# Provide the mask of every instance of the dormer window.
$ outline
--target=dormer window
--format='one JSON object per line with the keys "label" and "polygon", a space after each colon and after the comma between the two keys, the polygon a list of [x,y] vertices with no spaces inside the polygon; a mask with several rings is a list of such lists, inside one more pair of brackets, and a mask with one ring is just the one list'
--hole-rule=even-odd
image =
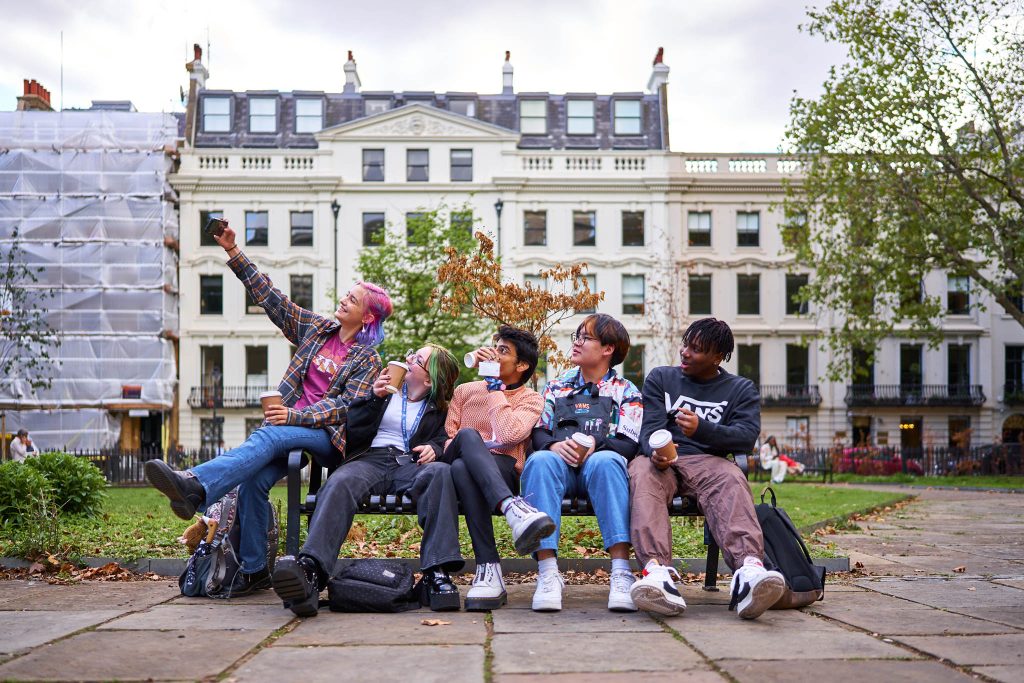
{"label": "dormer window", "polygon": [[449,110],[454,113],[469,117],[476,117],[476,103],[474,100],[462,99],[449,100]]}
{"label": "dormer window", "polygon": [[270,97],[249,97],[249,131],[253,133],[273,133],[277,131],[276,118],[276,112],[277,102],[276,98]]}
{"label": "dormer window", "polygon": [[365,99],[365,115],[368,116],[385,112],[391,110],[391,103],[390,99]]}
{"label": "dormer window", "polygon": [[230,113],[230,97],[206,97],[202,99],[203,107],[203,132],[230,132],[231,128]]}
{"label": "dormer window", "polygon": [[323,101],[319,99],[296,99],[295,128],[295,133],[314,133],[320,131],[323,127]]}
{"label": "dormer window", "polygon": [[567,133],[570,135],[594,135],[595,130],[594,121],[594,100],[568,100],[567,105]]}
{"label": "dormer window", "polygon": [[530,135],[547,135],[547,104],[546,100],[520,100],[520,133]]}
{"label": "dormer window", "polygon": [[614,135],[641,135],[641,102],[638,100],[616,100],[614,103]]}

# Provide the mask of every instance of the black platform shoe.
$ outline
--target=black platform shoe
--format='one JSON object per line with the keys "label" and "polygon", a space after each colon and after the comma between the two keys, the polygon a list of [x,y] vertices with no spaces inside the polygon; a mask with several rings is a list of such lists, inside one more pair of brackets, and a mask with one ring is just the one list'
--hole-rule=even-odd
{"label": "black platform shoe", "polygon": [[428,606],[434,611],[456,611],[460,609],[460,593],[445,570],[436,567],[425,570],[416,588],[421,605]]}
{"label": "black platform shoe", "polygon": [[237,571],[231,583],[225,586],[215,595],[210,597],[226,598],[239,597],[249,595],[258,590],[263,590],[270,589],[272,585],[271,577],[268,570],[265,568],[253,573],[244,573],[241,570]]}
{"label": "black platform shoe", "polygon": [[282,599],[284,606],[298,616],[307,617],[317,616],[319,605],[320,582],[315,561],[305,556],[284,556],[277,560],[273,575],[273,588],[278,597]]}
{"label": "black platform shoe", "polygon": [[204,504],[206,496],[205,489],[198,479],[185,473],[175,470],[162,461],[154,459],[145,462],[144,467],[145,476],[152,485],[169,499],[172,511],[181,519],[190,520],[194,517],[197,509]]}

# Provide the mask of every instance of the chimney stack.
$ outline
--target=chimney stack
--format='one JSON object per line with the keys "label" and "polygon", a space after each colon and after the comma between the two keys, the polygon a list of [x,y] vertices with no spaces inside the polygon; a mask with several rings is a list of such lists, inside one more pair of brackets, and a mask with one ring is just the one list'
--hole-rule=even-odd
{"label": "chimney stack", "polygon": [[205,84],[209,76],[209,72],[202,62],[202,47],[198,44],[194,44],[194,60],[186,64],[186,69],[190,75],[190,84],[186,109],[185,136],[189,144],[193,144],[197,118],[198,98],[198,92],[205,88]]}
{"label": "chimney stack", "polygon": [[662,86],[666,85],[668,81],[669,67],[663,63],[664,47],[659,47],[652,64],[653,68],[647,86],[647,90],[653,94],[657,95]]}
{"label": "chimney stack", "polygon": [[53,111],[50,101],[50,92],[34,79],[31,80],[23,79],[24,87],[24,95],[17,98],[17,111]]}
{"label": "chimney stack", "polygon": [[351,49],[348,52],[348,59],[343,68],[345,76],[345,84],[343,90],[344,93],[358,93],[361,86],[361,81],[357,72],[356,64]]}
{"label": "chimney stack", "polygon": [[502,68],[503,82],[502,95],[509,95],[513,94],[513,67],[510,62],[510,51],[506,50],[505,53],[505,61]]}

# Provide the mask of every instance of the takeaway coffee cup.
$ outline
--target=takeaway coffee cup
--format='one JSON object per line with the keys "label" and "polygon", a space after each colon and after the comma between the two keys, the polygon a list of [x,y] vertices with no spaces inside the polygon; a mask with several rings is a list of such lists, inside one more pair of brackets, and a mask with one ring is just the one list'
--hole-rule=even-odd
{"label": "takeaway coffee cup", "polygon": [[281,391],[267,391],[260,394],[259,399],[263,410],[266,411],[271,406],[283,404],[283,399]]}
{"label": "takeaway coffee cup", "polygon": [[579,432],[577,432],[572,435],[571,440],[579,458],[583,458],[596,443],[593,436]]}
{"label": "takeaway coffee cup", "polygon": [[480,376],[487,377],[496,377],[500,375],[500,364],[496,361],[478,361],[476,352],[468,352],[464,357],[464,365],[468,368],[478,367],[478,372]]}
{"label": "takeaway coffee cup", "polygon": [[390,376],[390,380],[389,385],[385,387],[386,391],[392,394],[397,394],[402,386],[405,376],[409,368],[407,364],[399,361],[390,361],[387,367],[387,371]]}
{"label": "takeaway coffee cup", "polygon": [[659,457],[669,459],[671,462],[678,458],[676,446],[673,441],[671,432],[663,429],[653,432],[649,439],[649,444],[652,449],[658,453]]}

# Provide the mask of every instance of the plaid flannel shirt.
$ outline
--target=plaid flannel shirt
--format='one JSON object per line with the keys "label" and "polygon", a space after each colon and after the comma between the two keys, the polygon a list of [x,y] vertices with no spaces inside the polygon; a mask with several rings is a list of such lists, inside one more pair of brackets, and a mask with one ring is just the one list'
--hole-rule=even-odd
{"label": "plaid flannel shirt", "polygon": [[[263,307],[269,318],[297,348],[279,385],[284,405],[292,407],[303,394],[303,381],[307,374],[312,359],[330,337],[338,331],[340,325],[336,320],[322,316],[298,306],[275,287],[267,275],[263,274],[242,252],[235,256],[227,264],[243,284],[253,300]],[[371,393],[372,384],[382,369],[382,362],[376,350],[370,346],[356,343],[352,345],[344,362],[333,378],[322,400],[297,411],[289,411],[288,425],[326,429],[335,448],[344,455],[346,443],[346,425],[349,405],[355,399]]]}

